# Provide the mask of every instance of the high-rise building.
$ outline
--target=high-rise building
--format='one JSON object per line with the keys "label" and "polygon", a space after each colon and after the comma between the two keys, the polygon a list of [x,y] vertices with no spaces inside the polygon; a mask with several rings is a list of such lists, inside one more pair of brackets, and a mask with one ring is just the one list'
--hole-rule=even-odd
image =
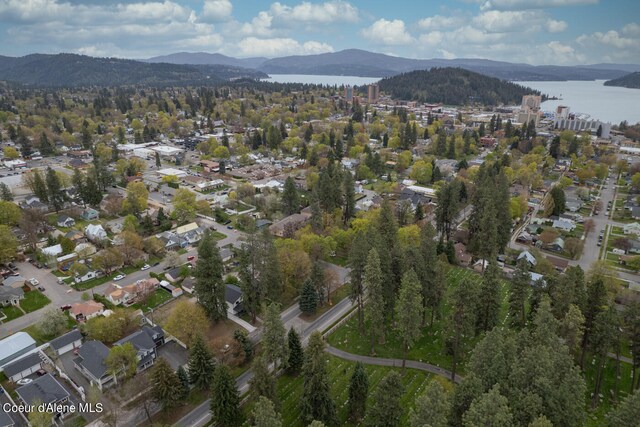
{"label": "high-rise building", "polygon": [[353,87],[350,85],[346,85],[344,89],[344,98],[349,102],[353,101]]}
{"label": "high-rise building", "polygon": [[536,112],[540,110],[541,102],[541,95],[524,95],[522,99],[521,110],[523,112]]}
{"label": "high-rise building", "polygon": [[379,87],[377,83],[373,83],[373,84],[368,85],[368,102],[371,103],[375,103],[378,101],[379,97]]}

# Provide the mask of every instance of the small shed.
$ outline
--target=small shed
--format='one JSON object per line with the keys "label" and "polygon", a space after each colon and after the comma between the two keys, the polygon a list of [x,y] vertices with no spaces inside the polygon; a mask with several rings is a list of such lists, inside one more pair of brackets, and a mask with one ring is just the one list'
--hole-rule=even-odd
{"label": "small shed", "polygon": [[16,382],[34,373],[42,368],[42,360],[39,353],[35,352],[23,357],[4,366],[3,370],[5,374],[11,381]]}
{"label": "small shed", "polygon": [[78,348],[82,345],[82,333],[77,329],[75,329],[51,341],[50,342],[50,346],[55,352],[59,356]]}

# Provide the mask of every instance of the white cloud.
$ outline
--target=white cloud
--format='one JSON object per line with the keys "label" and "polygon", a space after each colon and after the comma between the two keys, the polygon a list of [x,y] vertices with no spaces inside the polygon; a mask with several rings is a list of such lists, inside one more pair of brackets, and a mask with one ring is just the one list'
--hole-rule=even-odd
{"label": "white cloud", "polygon": [[290,38],[276,38],[262,39],[254,37],[247,37],[238,43],[239,52],[240,56],[264,56],[273,57],[291,55],[317,54],[322,53],[332,52],[333,48],[328,44],[315,41],[310,41],[302,43]]}
{"label": "white cloud", "polygon": [[640,36],[640,25],[636,23],[632,23],[625,25],[622,29],[622,33],[629,36]]}
{"label": "white cloud", "polygon": [[592,44],[596,44],[605,45],[619,49],[634,48],[637,50],[640,45],[640,39],[622,36],[620,33],[614,30],[612,30],[605,32],[596,32],[590,35],[582,35],[576,40],[580,43],[585,45]]}
{"label": "white cloud", "polygon": [[584,5],[597,4],[600,0],[488,0],[486,1],[482,0],[481,10],[497,9],[506,10],[518,10],[537,9],[559,7]]}
{"label": "white cloud", "polygon": [[546,22],[546,27],[549,32],[553,33],[557,33],[565,31],[567,29],[568,25],[565,21],[561,21],[550,19]]}
{"label": "white cloud", "polygon": [[475,26],[488,32],[494,32],[498,33],[509,32],[527,33],[534,32],[538,32],[542,29],[555,33],[564,31],[567,27],[567,22],[551,19],[543,10],[519,11],[507,11],[492,10],[484,12],[473,18],[472,22]]}
{"label": "white cloud", "polygon": [[556,64],[572,64],[584,62],[585,56],[577,52],[572,46],[556,41],[551,41],[544,46],[544,49],[539,48],[542,54],[545,63]]}
{"label": "white cloud", "polygon": [[254,17],[250,23],[244,23],[241,28],[241,32],[246,35],[267,36],[272,35],[273,31],[271,27],[272,22],[273,18],[268,12],[262,11],[255,17]]}
{"label": "white cloud", "polygon": [[233,6],[230,0],[205,0],[203,7],[201,16],[206,19],[216,22],[217,21],[222,21],[226,20],[230,18],[233,10]]}
{"label": "white cloud", "polygon": [[357,22],[359,18],[358,15],[358,9],[346,1],[336,0],[317,4],[306,1],[292,7],[278,2],[272,4],[269,11],[273,17],[282,22],[290,24],[301,23],[323,23],[325,24],[339,22]]}
{"label": "white cloud", "polygon": [[436,15],[427,17],[420,20],[417,24],[420,29],[429,31],[432,30],[437,30],[448,29],[459,26],[464,22],[464,18],[461,16],[449,16]]}
{"label": "white cloud", "polygon": [[369,27],[362,30],[361,33],[364,37],[374,42],[386,45],[402,45],[411,43],[415,41],[411,35],[406,30],[404,21],[397,19],[391,21],[384,19],[379,19]]}

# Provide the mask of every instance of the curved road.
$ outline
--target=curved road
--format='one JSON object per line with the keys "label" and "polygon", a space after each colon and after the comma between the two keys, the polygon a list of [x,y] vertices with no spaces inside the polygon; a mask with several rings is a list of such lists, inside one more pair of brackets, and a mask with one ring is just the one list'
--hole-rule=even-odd
{"label": "curved road", "polygon": [[[400,359],[389,359],[352,354],[338,349],[327,344],[325,348],[326,352],[334,356],[347,360],[357,362],[361,362],[365,364],[392,367],[401,367],[403,361]],[[405,367],[424,371],[445,377],[450,380],[451,376],[451,372],[442,368],[426,363],[407,359]],[[455,383],[462,381],[462,377],[456,374],[455,379]]]}

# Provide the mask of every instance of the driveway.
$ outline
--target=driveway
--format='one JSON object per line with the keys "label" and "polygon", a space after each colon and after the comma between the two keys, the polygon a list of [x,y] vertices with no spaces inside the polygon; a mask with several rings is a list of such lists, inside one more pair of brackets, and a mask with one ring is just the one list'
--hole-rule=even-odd
{"label": "driveway", "polygon": [[188,360],[188,351],[182,347],[174,341],[169,341],[163,345],[158,348],[158,357],[164,358],[174,370],[177,370],[179,366],[183,366],[187,364]]}

